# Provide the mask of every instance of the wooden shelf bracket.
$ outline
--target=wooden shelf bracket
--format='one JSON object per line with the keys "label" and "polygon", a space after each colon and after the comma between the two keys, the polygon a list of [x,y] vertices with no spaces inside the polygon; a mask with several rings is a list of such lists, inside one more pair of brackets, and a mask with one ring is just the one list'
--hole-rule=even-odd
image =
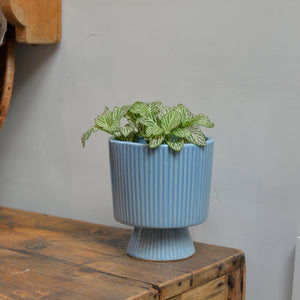
{"label": "wooden shelf bracket", "polygon": [[9,23],[15,27],[16,41],[21,43],[36,44],[42,44],[59,43],[61,39],[61,0],[0,0],[0,6]]}

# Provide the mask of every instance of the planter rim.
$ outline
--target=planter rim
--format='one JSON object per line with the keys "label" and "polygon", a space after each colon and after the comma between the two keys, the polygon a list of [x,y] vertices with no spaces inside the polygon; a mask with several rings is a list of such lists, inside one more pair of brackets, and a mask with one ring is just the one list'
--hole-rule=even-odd
{"label": "planter rim", "polygon": [[[122,141],[114,139],[114,137],[111,137],[109,140],[109,142],[116,143],[116,144],[120,144],[133,145],[137,147],[149,147],[149,145],[147,143],[143,142],[144,143],[138,142],[136,142]],[[207,146],[208,144],[212,144],[214,143],[214,139],[212,137],[208,136],[205,137],[207,138],[206,142]],[[185,148],[190,147],[200,147],[196,145],[191,143],[185,143],[184,146]],[[170,147],[166,144],[162,144],[157,148],[167,148]],[[152,149],[155,150],[156,148]]]}

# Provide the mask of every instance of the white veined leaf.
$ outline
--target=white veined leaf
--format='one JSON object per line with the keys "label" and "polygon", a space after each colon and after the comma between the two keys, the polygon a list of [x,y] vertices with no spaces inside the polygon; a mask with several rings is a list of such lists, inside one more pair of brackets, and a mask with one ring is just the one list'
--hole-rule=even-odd
{"label": "white veined leaf", "polygon": [[161,107],[157,115],[158,119],[163,119],[161,118],[173,109],[169,106],[164,106],[162,107]]}
{"label": "white veined leaf", "polygon": [[157,125],[153,125],[155,126],[148,126],[146,130],[146,136],[149,137],[153,136],[160,135],[164,132],[162,128],[161,128]]}
{"label": "white veined leaf", "polygon": [[122,118],[123,117],[127,114],[128,110],[131,107],[128,105],[124,105],[120,108],[118,107],[114,107],[113,112],[113,114],[112,117],[114,123],[117,119],[119,122]]}
{"label": "white veined leaf", "polygon": [[106,111],[106,112],[99,116],[95,119],[95,124],[101,128],[99,129],[101,129],[111,134],[112,134],[116,131],[117,131],[120,125],[120,121],[118,119],[114,120],[113,119],[113,113],[110,111]]}
{"label": "white veined leaf", "polygon": [[137,121],[138,118],[137,117],[135,114],[129,111],[127,111],[125,115],[125,117],[127,120],[129,124],[131,124],[135,125]]}
{"label": "white veined leaf", "polygon": [[131,124],[129,124],[125,125],[126,126],[120,128],[120,130],[121,134],[125,137],[127,137],[133,132],[135,127]]}
{"label": "white veined leaf", "polygon": [[210,128],[214,127],[214,123],[211,122],[209,118],[205,115],[204,114],[201,114],[197,115],[195,119],[196,119],[196,125],[197,123],[200,127],[201,126],[205,127]]}
{"label": "white veined leaf", "polygon": [[180,115],[182,117],[186,115],[188,110],[184,105],[180,104],[178,104],[178,105],[174,107],[174,111],[175,109]]}
{"label": "white veined leaf", "polygon": [[201,146],[206,146],[206,140],[205,136],[202,131],[200,127],[196,124],[190,127],[187,127],[187,128],[191,133],[191,135],[190,136],[186,138],[186,140],[196,145]]}
{"label": "white veined leaf", "polygon": [[149,147],[151,148],[155,148],[159,146],[164,140],[164,135],[159,135],[157,136],[156,136],[149,138]]}
{"label": "white veined leaf", "polygon": [[148,104],[147,102],[147,107],[148,113],[153,115],[158,113],[162,104],[162,102],[149,102]]}
{"label": "white veined leaf", "polygon": [[182,126],[185,127],[191,126],[195,124],[195,118],[194,114],[192,114],[190,110],[181,104],[178,104],[174,109],[180,114]]}
{"label": "white veined leaf", "polygon": [[90,130],[88,130],[82,135],[81,140],[83,147],[85,147],[85,143],[86,141],[90,136],[92,132],[91,128]]}
{"label": "white veined leaf", "polygon": [[146,129],[144,125],[140,124],[137,126],[138,134],[139,136],[144,137],[146,136]]}
{"label": "white veined leaf", "polygon": [[107,121],[105,114],[101,114],[103,115],[97,116],[97,118],[95,120],[95,124],[101,128],[102,129],[109,129],[109,125],[110,126]]}
{"label": "white veined leaf", "polygon": [[138,115],[144,116],[148,113],[147,104],[142,102],[135,102],[131,107],[129,110],[131,112],[135,114],[140,114]]}
{"label": "white veined leaf", "polygon": [[190,119],[194,118],[194,116],[188,108],[181,104],[178,105],[173,108],[179,113],[181,117],[186,118],[192,118]]}
{"label": "white veined leaf", "polygon": [[131,106],[129,105],[123,105],[120,109],[120,116],[121,118],[125,116],[126,115],[128,111]]}
{"label": "white veined leaf", "polygon": [[93,126],[90,130],[95,133],[96,132],[100,130],[100,128],[96,126]]}
{"label": "white veined leaf", "polygon": [[114,106],[113,113],[113,121],[118,120],[122,119],[121,118],[120,112],[120,108],[116,106],[115,108]]}
{"label": "white veined leaf", "polygon": [[120,131],[115,131],[114,134],[114,138],[117,139],[121,137],[122,137],[122,135]]}
{"label": "white veined leaf", "polygon": [[126,141],[130,142],[134,141],[134,134],[130,134],[126,137],[120,134],[116,139],[122,141]]}
{"label": "white veined leaf", "polygon": [[184,128],[178,128],[173,130],[172,131],[172,135],[176,136],[174,137],[186,138],[190,136],[191,134],[191,133],[188,129]]}
{"label": "white veined leaf", "polygon": [[138,126],[139,125],[143,125],[145,117],[139,117],[135,119],[134,124],[136,124]]}
{"label": "white veined leaf", "polygon": [[172,107],[168,106],[162,106],[157,114],[158,121],[159,120],[161,120],[164,115],[165,115],[172,110]]}
{"label": "white veined leaf", "polygon": [[196,121],[194,118],[185,118],[182,122],[182,126],[185,127],[189,127],[194,125]]}
{"label": "white veined leaf", "polygon": [[166,134],[169,134],[171,130],[178,126],[180,124],[181,120],[179,113],[173,110],[172,110],[162,117],[161,122],[161,126]]}
{"label": "white veined leaf", "polygon": [[181,138],[175,139],[173,137],[169,137],[166,141],[167,145],[173,150],[177,152],[181,151],[182,147],[183,149],[184,143],[184,139]]}
{"label": "white veined leaf", "polygon": [[107,123],[109,127],[110,126],[113,124],[113,113],[111,111],[107,111],[104,115]]}
{"label": "white veined leaf", "polygon": [[143,117],[137,119],[137,122],[142,124],[146,126],[152,127],[153,126],[157,126],[157,123],[155,119],[152,115],[148,114]]}
{"label": "white veined leaf", "polygon": [[91,129],[87,130],[83,135],[82,134],[81,141],[84,148],[85,145],[86,140],[90,137],[91,134],[96,132],[100,130],[101,128],[96,125],[97,126],[93,126]]}
{"label": "white veined leaf", "polygon": [[111,126],[110,129],[114,134],[115,131],[119,131],[120,125],[120,121],[121,120],[118,119],[114,120],[114,121]]}

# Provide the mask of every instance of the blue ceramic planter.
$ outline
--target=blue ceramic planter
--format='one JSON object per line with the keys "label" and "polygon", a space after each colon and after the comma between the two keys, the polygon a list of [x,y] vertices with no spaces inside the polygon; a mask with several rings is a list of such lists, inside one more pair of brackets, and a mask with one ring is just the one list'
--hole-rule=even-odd
{"label": "blue ceramic planter", "polygon": [[134,226],[135,228],[128,245],[127,251],[129,255],[143,259],[164,261],[182,259],[193,255],[195,249],[187,227],[204,222],[207,218],[208,214],[214,139],[208,138],[206,147],[199,147],[192,144],[185,144],[182,150],[178,153],[171,150],[164,144],[155,149],[150,149],[147,144],[141,143],[124,142],[110,139],[109,145],[114,215],[116,220],[122,223]]}

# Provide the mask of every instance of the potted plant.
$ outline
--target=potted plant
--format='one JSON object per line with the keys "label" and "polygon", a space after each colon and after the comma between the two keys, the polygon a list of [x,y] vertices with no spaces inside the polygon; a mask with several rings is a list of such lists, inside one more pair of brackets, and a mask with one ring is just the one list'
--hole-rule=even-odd
{"label": "potted plant", "polygon": [[[199,224],[207,220],[209,201],[214,139],[204,135],[201,126],[209,128],[215,126],[205,114],[194,115],[182,104],[173,107],[163,106],[161,102],[136,102],[131,105],[125,105],[120,108],[116,107],[111,111],[106,107],[103,114],[96,117],[94,126],[82,135],[82,142],[83,146],[92,133],[102,130],[114,136],[109,141],[110,165],[114,214],[116,221],[135,227],[128,245],[127,253],[134,257],[150,260],[168,261],[186,258],[194,254],[195,249],[188,230],[188,226]],[[126,124],[120,125],[124,118]]]}

